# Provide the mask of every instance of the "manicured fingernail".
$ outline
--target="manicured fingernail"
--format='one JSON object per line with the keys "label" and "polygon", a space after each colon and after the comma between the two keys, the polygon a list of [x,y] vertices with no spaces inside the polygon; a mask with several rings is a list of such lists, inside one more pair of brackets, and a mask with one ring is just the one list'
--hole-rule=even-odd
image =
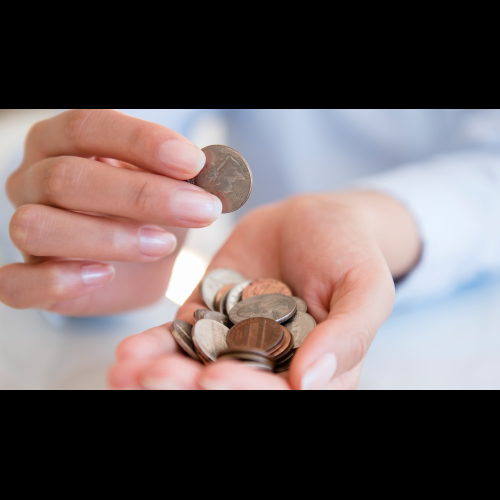
{"label": "manicured fingernail", "polygon": [[301,390],[318,390],[325,389],[328,383],[330,383],[334,376],[337,370],[337,359],[335,355],[331,353],[328,353],[321,356],[306,372],[302,379]]}
{"label": "manicured fingernail", "polygon": [[171,212],[177,218],[184,221],[191,221],[201,223],[206,223],[214,221],[221,215],[222,209],[222,205],[219,199],[209,193],[202,190],[194,189],[178,188],[171,199]]}
{"label": "manicured fingernail", "polygon": [[223,383],[219,381],[211,379],[204,377],[205,378],[201,378],[198,382],[199,386],[204,390],[213,391],[225,391],[232,390]]}
{"label": "manicured fingernail", "polygon": [[115,271],[114,267],[109,265],[101,264],[91,264],[87,265],[83,265],[81,269],[81,278],[84,285],[89,286],[94,286],[103,285],[107,283],[114,277]]}
{"label": "manicured fingernail", "polygon": [[160,161],[166,166],[174,169],[186,174],[191,174],[194,176],[202,169],[205,164],[206,160],[205,154],[201,150],[194,146],[178,140],[172,139],[164,142],[160,147],[158,154]]}
{"label": "manicured fingernail", "polygon": [[182,390],[182,388],[170,380],[166,379],[156,378],[150,376],[146,376],[141,379],[141,384],[145,389],[152,390]]}
{"label": "manicured fingernail", "polygon": [[139,250],[142,255],[153,257],[160,257],[168,255],[172,253],[176,246],[176,239],[174,235],[160,228],[142,227],[139,232]]}

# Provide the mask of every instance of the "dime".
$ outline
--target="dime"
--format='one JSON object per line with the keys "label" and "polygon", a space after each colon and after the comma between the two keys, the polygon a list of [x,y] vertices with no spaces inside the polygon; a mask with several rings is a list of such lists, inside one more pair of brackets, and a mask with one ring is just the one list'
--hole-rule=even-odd
{"label": "dime", "polygon": [[289,319],[295,314],[297,307],[295,300],[291,297],[277,294],[270,294],[268,295],[262,295],[251,297],[236,304],[229,312],[229,317],[232,322],[236,324],[246,319],[259,317],[272,319],[277,322],[281,323]]}
{"label": "dime", "polygon": [[297,312],[301,312],[306,313],[307,311],[307,305],[305,301],[299,298],[294,296],[293,299],[296,301],[297,305]]}
{"label": "dime", "polygon": [[242,156],[235,150],[226,146],[220,145],[212,145],[201,149],[206,155],[206,164],[196,177],[188,181],[202,188],[219,198],[222,204],[222,213],[230,213],[235,211],[242,207],[250,197],[253,185],[252,173],[248,164]]}
{"label": "dime", "polygon": [[180,347],[190,356],[196,361],[200,361],[199,357],[196,353],[192,338],[192,325],[185,321],[181,320],[176,320],[170,325],[170,330],[174,338]]}
{"label": "dime", "polygon": [[246,278],[237,272],[230,269],[217,269],[210,272],[204,279],[202,283],[201,290],[203,299],[208,307],[212,310],[215,310],[214,302],[217,294],[222,287],[234,283],[238,284],[246,280]]}
{"label": "dime", "polygon": [[230,349],[255,349],[263,351],[268,351],[272,349],[280,343],[284,335],[284,331],[279,324],[272,320],[264,318],[252,318],[240,322],[230,330],[227,336],[227,344]]}
{"label": "dime", "polygon": [[211,319],[218,322],[222,323],[225,327],[231,328],[233,325],[227,316],[218,312],[205,309],[198,309],[193,314],[195,322],[196,322],[202,319]]}
{"label": "dime", "polygon": [[242,291],[251,283],[250,279],[249,281],[245,281],[233,287],[229,293],[226,302],[226,310],[229,312],[241,299]]}
{"label": "dime", "polygon": [[294,340],[294,348],[297,349],[303,342],[312,330],[316,327],[316,323],[314,319],[309,314],[301,312],[297,312],[295,316],[291,319],[283,324],[284,327],[288,328],[293,336]]}
{"label": "dime", "polygon": [[226,285],[219,290],[214,301],[214,310],[219,312],[221,313],[222,312],[220,309],[221,302],[224,297],[234,286],[234,284],[228,284],[230,285]]}
{"label": "dime", "polygon": [[270,294],[280,294],[290,296],[292,296],[292,292],[286,285],[281,282],[277,280],[271,279],[261,279],[254,281],[243,290],[242,295],[242,300],[255,296],[259,295]]}
{"label": "dime", "polygon": [[197,350],[205,360],[215,361],[220,351],[227,349],[226,337],[229,331],[229,329],[220,323],[216,321],[208,319],[202,319],[195,323],[192,332],[192,336],[193,342]]}

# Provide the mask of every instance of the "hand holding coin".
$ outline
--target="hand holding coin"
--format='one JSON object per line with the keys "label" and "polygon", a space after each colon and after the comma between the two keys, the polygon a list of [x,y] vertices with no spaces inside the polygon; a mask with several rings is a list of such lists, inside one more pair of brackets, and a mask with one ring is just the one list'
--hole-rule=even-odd
{"label": "hand holding coin", "polygon": [[[392,260],[389,252],[397,243],[397,239],[390,240],[391,246],[378,231],[378,226],[372,224],[376,210],[389,217],[399,209],[380,194],[358,193],[353,196],[346,194],[303,196],[258,209],[242,220],[212,263],[210,269],[233,269],[252,283],[261,278],[277,280],[288,287],[300,299],[292,308],[296,311],[290,323],[281,323],[293,335],[295,329],[308,327],[308,314],[318,323],[297,350],[288,372],[277,374],[251,369],[242,362],[224,361],[203,366],[186,356],[182,357],[166,326],[124,341],[120,347],[116,369],[121,366],[120,352],[142,351],[148,342],[152,344],[151,335],[161,337],[168,347],[150,347],[147,363],[142,357],[143,368],[134,367],[135,375],[131,378],[138,387],[149,388],[165,386],[189,389],[352,389],[357,387],[363,359],[378,329],[391,312],[394,299],[394,287],[391,270],[395,276],[410,269],[413,261]],[[198,286],[179,311],[178,318],[194,324],[193,312],[207,308]],[[244,300],[237,297],[230,302],[242,308],[246,319],[251,319],[254,309],[246,307]],[[225,359],[239,359],[237,349],[222,352]],[[238,295],[246,290],[236,283],[234,295]],[[286,307],[284,302],[277,308],[285,314]],[[235,284],[234,276],[228,278],[227,284]],[[232,308],[228,314],[238,321]],[[271,299],[273,311],[277,304]],[[163,371],[154,367],[160,363]],[[113,373],[109,380],[113,386]]]}

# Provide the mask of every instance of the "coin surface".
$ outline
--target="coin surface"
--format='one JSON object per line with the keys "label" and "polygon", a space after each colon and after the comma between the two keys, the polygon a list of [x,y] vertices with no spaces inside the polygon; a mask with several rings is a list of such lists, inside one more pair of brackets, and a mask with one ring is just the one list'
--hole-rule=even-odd
{"label": "coin surface", "polygon": [[236,324],[244,320],[251,318],[268,318],[281,323],[292,317],[295,313],[297,308],[297,304],[293,298],[284,295],[276,294],[271,294],[267,295],[262,295],[251,297],[236,304],[228,313],[231,321]]}
{"label": "coin surface", "polygon": [[226,309],[228,313],[241,299],[242,291],[251,283],[251,280],[247,280],[234,286],[228,295],[226,302]]}
{"label": "coin surface", "polygon": [[195,347],[198,352],[202,353],[202,357],[211,361],[216,361],[219,352],[227,349],[226,339],[229,329],[219,322],[209,319],[203,319],[196,322],[192,330],[192,337]]}
{"label": "coin surface", "polygon": [[248,164],[241,154],[229,147],[221,145],[213,145],[202,148],[206,157],[206,161],[205,165],[195,178],[189,180],[189,182],[202,188],[219,198],[222,204],[222,213],[230,213],[235,211],[242,207],[250,197],[253,185],[252,173]]}
{"label": "coin surface", "polygon": [[291,333],[294,339],[294,348],[297,349],[302,344],[305,339],[309,334],[316,326],[316,322],[309,314],[301,312],[297,312],[293,318],[283,324]]}
{"label": "coin surface", "polygon": [[214,309],[220,313],[222,312],[220,308],[221,306],[221,301],[234,286],[234,284],[228,284],[230,285],[226,285],[219,290],[214,301]]}
{"label": "coin surface", "polygon": [[230,269],[217,269],[210,272],[203,280],[201,288],[202,296],[205,303],[211,310],[215,310],[215,298],[222,287],[231,284],[238,284],[247,280],[246,278],[237,272]]}
{"label": "coin surface", "polygon": [[219,322],[226,326],[226,327],[231,328],[233,325],[227,316],[216,311],[212,311],[208,309],[199,309],[194,312],[193,316],[195,321],[196,322],[202,319],[211,319]]}
{"label": "coin surface", "polygon": [[242,295],[242,300],[255,296],[259,295],[270,294],[280,294],[289,296],[293,296],[291,290],[283,283],[277,280],[271,279],[260,279],[255,281],[254,281],[243,290]]}
{"label": "coin surface", "polygon": [[234,326],[229,332],[227,336],[227,344],[229,349],[255,349],[263,351],[269,351],[279,344],[284,335],[284,331],[279,324],[272,320],[258,317],[245,320]]}
{"label": "coin surface", "polygon": [[174,338],[180,347],[191,357],[196,361],[200,361],[199,357],[195,351],[195,347],[193,343],[192,336],[192,325],[186,321],[180,320],[176,320],[170,325],[170,330]]}
{"label": "coin surface", "polygon": [[305,301],[300,298],[293,296],[293,299],[296,301],[297,305],[297,312],[302,312],[306,313],[307,311],[307,305]]}

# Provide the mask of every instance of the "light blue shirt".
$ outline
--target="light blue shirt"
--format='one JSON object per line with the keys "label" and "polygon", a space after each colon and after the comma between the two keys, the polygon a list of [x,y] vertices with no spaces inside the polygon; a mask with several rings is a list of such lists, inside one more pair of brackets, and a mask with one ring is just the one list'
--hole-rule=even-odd
{"label": "light blue shirt", "polygon": [[[228,124],[228,145],[239,151],[251,166],[254,176],[254,188],[251,198],[242,211],[298,193],[328,191],[354,186],[379,190],[393,196],[406,205],[417,221],[424,245],[423,255],[420,263],[398,288],[398,301],[414,301],[448,294],[482,274],[497,274],[500,270],[500,111],[494,110],[215,110]],[[122,110],[129,114],[170,127],[190,138],[195,124],[208,111],[190,110]],[[3,250],[8,252],[9,244],[6,230],[12,210],[5,205],[6,201],[2,198],[0,226]]]}

